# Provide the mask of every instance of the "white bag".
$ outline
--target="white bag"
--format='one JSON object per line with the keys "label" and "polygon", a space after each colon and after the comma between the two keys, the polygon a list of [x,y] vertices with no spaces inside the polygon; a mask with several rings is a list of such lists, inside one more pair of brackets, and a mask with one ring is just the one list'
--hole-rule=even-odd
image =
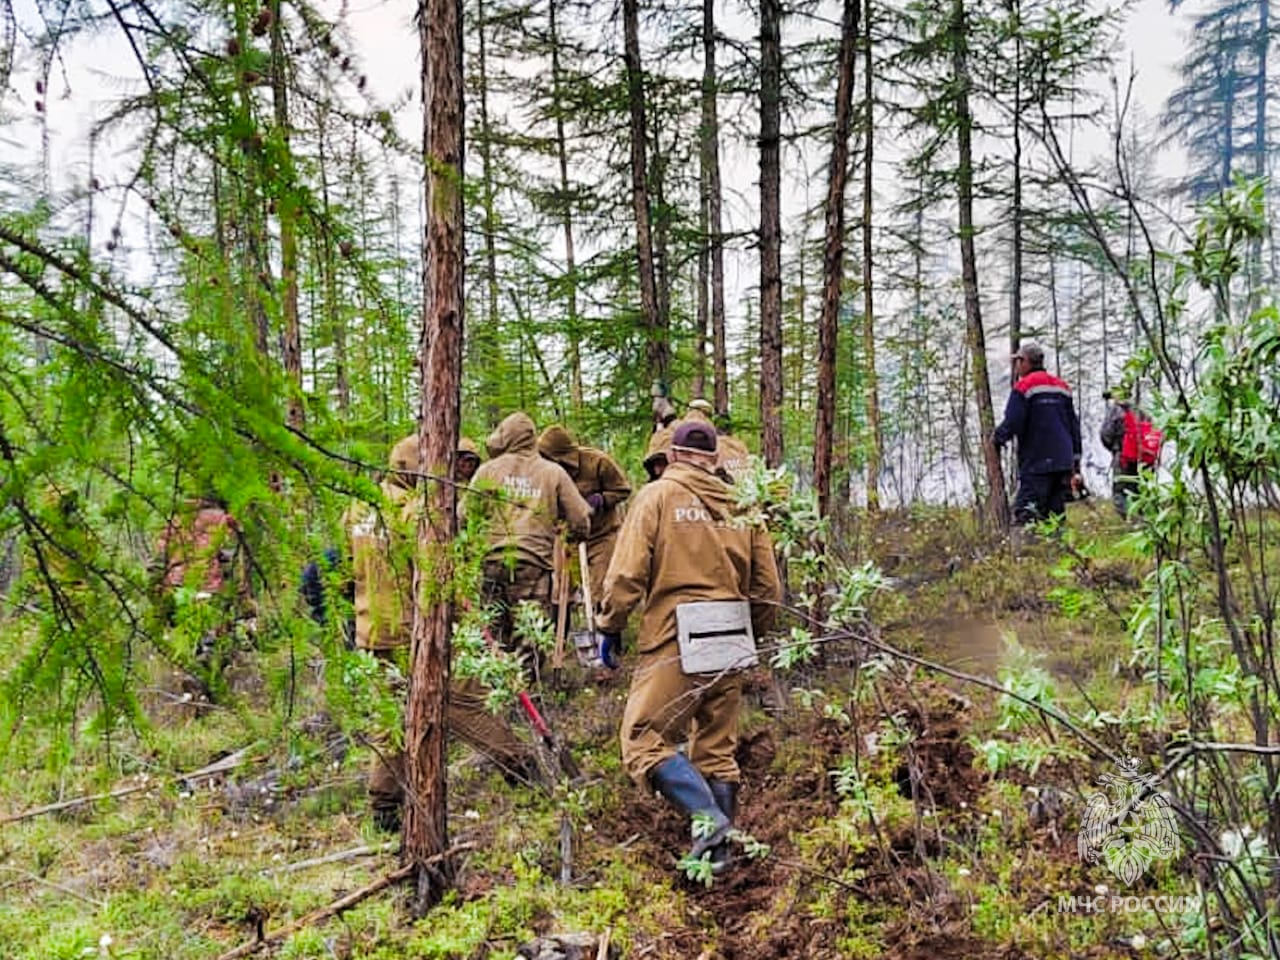
{"label": "white bag", "polygon": [[713,674],[742,670],[755,666],[758,662],[750,615],[750,604],[746,601],[703,601],[679,604],[676,608],[678,639],[682,670],[686,675]]}

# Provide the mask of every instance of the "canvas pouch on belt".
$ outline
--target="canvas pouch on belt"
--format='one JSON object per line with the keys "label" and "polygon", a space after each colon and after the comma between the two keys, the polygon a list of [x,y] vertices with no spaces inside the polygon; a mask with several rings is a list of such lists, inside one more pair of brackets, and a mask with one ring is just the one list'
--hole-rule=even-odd
{"label": "canvas pouch on belt", "polygon": [[750,607],[748,601],[703,601],[679,604],[676,608],[677,632],[682,671],[685,675],[716,674],[747,669],[756,665],[758,660],[750,616]]}

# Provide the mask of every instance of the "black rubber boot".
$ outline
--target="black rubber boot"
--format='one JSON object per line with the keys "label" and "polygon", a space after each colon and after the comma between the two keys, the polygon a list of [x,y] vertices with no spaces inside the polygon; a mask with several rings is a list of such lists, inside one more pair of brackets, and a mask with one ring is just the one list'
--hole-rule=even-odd
{"label": "black rubber boot", "polygon": [[400,806],[375,806],[372,810],[374,824],[378,830],[388,833],[399,833],[402,828],[402,814]]}
{"label": "black rubber boot", "polygon": [[[739,783],[716,780],[710,780],[709,785],[717,804],[733,826],[736,817]],[[732,864],[731,848],[730,841],[726,838],[714,847],[711,852],[712,871],[717,874],[725,872]]]}
{"label": "black rubber boot", "polygon": [[695,837],[690,856],[696,860],[722,842],[731,827],[730,821],[718,804],[711,788],[701,773],[683,754],[677,754],[653,768],[649,773],[649,781],[666,799],[692,817],[700,815],[709,819],[712,826],[700,837]]}

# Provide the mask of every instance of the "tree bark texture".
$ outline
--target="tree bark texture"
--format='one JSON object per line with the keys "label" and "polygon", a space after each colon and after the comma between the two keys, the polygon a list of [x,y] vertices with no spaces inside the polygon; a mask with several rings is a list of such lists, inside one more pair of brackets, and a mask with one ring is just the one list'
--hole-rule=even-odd
{"label": "tree bark texture", "polygon": [[561,92],[561,73],[557,11],[558,0],[550,0],[548,7],[550,50],[556,138],[556,146],[559,175],[561,212],[564,236],[567,280],[566,289],[568,355],[571,385],[571,399],[575,414],[580,415],[583,403],[583,390],[580,337],[577,297],[577,283],[573,205],[568,172],[568,152]]}
{"label": "tree bark texture", "polygon": [[845,196],[849,158],[848,142],[851,128],[853,90],[857,53],[860,0],[844,0],[840,41],[833,136],[828,172],[823,263],[823,291],[818,343],[817,410],[814,444],[814,484],[821,516],[829,516],[831,495],[831,468],[837,400],[836,383],[837,349],[845,248]]}
{"label": "tree bark texture", "polygon": [[[422,57],[426,218],[423,251],[423,311],[418,353],[422,369],[419,432],[423,472],[450,478],[459,435],[464,306],[463,121],[462,0],[421,0],[418,19]],[[437,901],[452,880],[449,862],[431,860],[448,848],[445,766],[446,714],[450,665],[450,626],[452,619],[450,552],[457,528],[456,489],[449,482],[423,480],[426,509],[422,513],[415,567],[410,687],[406,709],[406,763],[407,783],[402,856],[405,863],[417,865],[415,912],[422,914]]]}
{"label": "tree bark texture", "polygon": [[705,196],[710,264],[710,324],[711,328],[714,407],[717,414],[728,415],[728,385],[725,319],[724,266],[722,191],[719,150],[718,98],[718,79],[716,57],[716,31],[714,15],[714,0],[703,0],[703,34],[704,68],[702,86],[701,162],[705,171]]}
{"label": "tree bark texture", "polygon": [[668,383],[669,347],[664,319],[659,312],[648,180],[646,114],[642,66],[640,57],[638,0],[623,0],[622,6],[624,23],[624,52],[627,80],[631,151],[632,196],[636,225],[637,252],[642,318],[647,338],[646,355],[649,377]]}
{"label": "tree bark texture", "polygon": [[866,502],[869,511],[877,511],[879,507],[879,492],[883,450],[878,376],[876,366],[872,225],[873,221],[873,152],[874,139],[873,54],[871,38],[872,0],[866,0],[863,22],[865,152],[863,177],[862,243],[863,323],[864,402],[867,422]]}
{"label": "tree bark texture", "polygon": [[979,292],[974,238],[973,205],[974,176],[972,138],[973,121],[969,101],[970,79],[967,46],[967,19],[963,0],[955,0],[951,27],[958,156],[957,186],[959,235],[966,318],[966,337],[972,365],[972,381],[979,422],[979,431],[988,488],[984,506],[986,520],[993,529],[1004,530],[1008,525],[1008,507],[1001,461],[992,438],[995,426]]}
{"label": "tree bark texture", "polygon": [[783,391],[780,172],[781,29],[781,0],[761,0],[760,39],[761,52],[759,165],[760,171],[760,409],[762,428],[761,452],[768,467],[779,466],[783,457],[783,436],[782,425]]}

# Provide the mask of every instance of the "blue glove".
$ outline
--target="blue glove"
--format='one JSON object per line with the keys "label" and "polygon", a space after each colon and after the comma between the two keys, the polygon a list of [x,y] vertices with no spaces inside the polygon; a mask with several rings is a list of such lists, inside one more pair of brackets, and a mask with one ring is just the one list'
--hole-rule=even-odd
{"label": "blue glove", "polygon": [[602,494],[598,493],[593,493],[588,495],[585,499],[587,503],[591,508],[594,514],[600,512],[604,506],[604,498]]}
{"label": "blue glove", "polygon": [[622,635],[617,632],[603,632],[600,634],[599,655],[602,664],[609,669],[616,669],[619,665],[622,652]]}

